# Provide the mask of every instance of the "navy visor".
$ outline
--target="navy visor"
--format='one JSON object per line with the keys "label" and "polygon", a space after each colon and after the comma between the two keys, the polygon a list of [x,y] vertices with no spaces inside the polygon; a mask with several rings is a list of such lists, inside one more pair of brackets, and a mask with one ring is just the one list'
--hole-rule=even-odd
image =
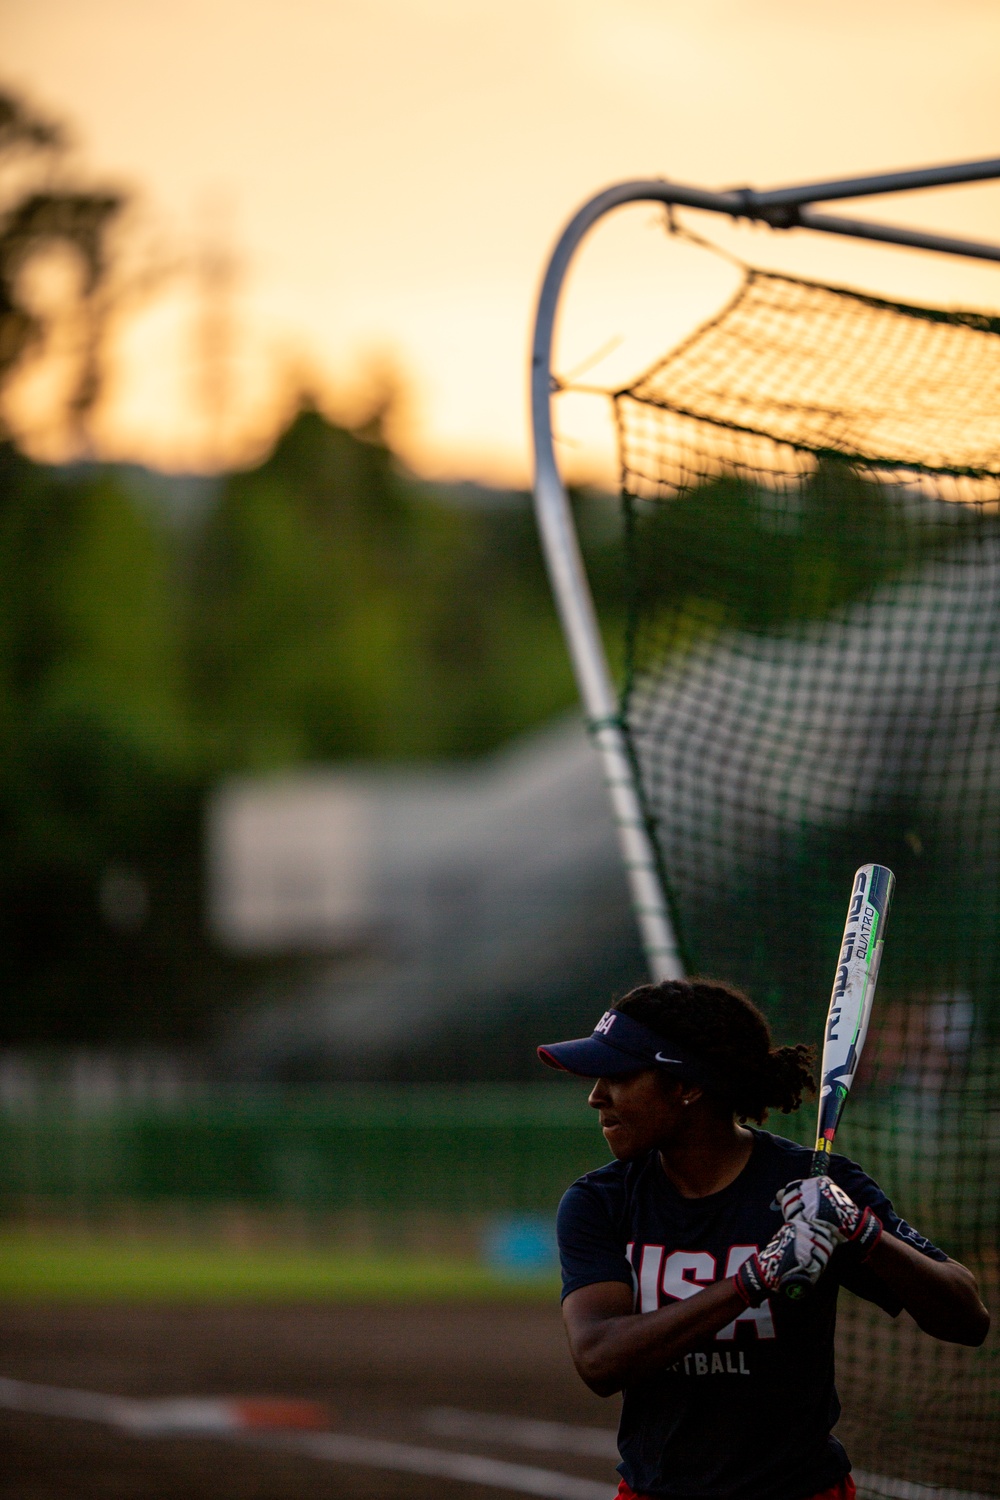
{"label": "navy visor", "polygon": [[586,1077],[617,1077],[652,1067],[662,1068],[677,1076],[705,1084],[711,1084],[710,1072],[686,1050],[677,1047],[648,1027],[622,1012],[610,1010],[601,1017],[590,1037],[539,1046],[537,1050],[539,1058],[551,1067]]}

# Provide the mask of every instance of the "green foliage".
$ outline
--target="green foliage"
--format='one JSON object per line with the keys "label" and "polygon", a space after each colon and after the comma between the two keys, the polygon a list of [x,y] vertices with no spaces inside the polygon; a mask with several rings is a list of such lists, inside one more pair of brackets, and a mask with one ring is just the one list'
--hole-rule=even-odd
{"label": "green foliage", "polygon": [[637,613],[658,618],[662,611],[680,610],[685,601],[696,601],[695,616],[734,628],[772,634],[792,624],[818,619],[871,593],[881,583],[942,549],[955,545],[977,518],[973,509],[957,508],[933,521],[914,507],[910,515],[883,483],[863,475],[846,462],[833,456],[821,458],[814,472],[796,484],[770,489],[730,475],[707,481],[669,501],[649,504],[632,500],[633,571]]}
{"label": "green foliage", "polygon": [[[54,470],[33,464],[8,446],[0,448],[0,963],[6,993],[0,1041],[196,1038],[242,973],[214,954],[203,932],[201,808],[206,790],[222,774],[312,762],[458,757],[481,754],[574,702],[573,684],[540,559],[527,496],[460,505],[401,473],[374,420],[361,432],[346,431],[303,409],[259,468],[226,477],[208,508],[183,520],[139,499],[124,470]],[[605,541],[591,549],[603,597],[611,601],[617,578],[615,545]]]}
{"label": "green foliage", "polygon": [[[0,451],[0,684],[3,754],[0,760],[0,966],[5,990],[3,1033],[8,1038],[82,1036],[105,1032],[111,1019],[124,1035],[171,1035],[187,1003],[185,957],[196,915],[198,789],[187,731],[171,585],[172,563],[163,534],[135,507],[113,475],[98,472],[74,479],[34,466],[7,448]],[[101,891],[117,879],[148,909],[102,916]]]}
{"label": "green foliage", "polygon": [[446,504],[400,475],[377,431],[364,440],[304,410],[260,469],[231,477],[194,547],[188,660],[194,712],[204,724],[222,764],[264,767],[309,759],[442,757],[481,753],[572,701],[572,684],[542,571],[528,505],[478,509]]}

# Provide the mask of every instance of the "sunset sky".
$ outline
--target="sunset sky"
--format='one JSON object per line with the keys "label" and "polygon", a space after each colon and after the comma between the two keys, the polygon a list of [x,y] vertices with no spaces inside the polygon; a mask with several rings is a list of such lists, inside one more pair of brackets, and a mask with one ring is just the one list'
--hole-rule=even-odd
{"label": "sunset sky", "polygon": [[[1000,154],[1000,4],[988,0],[841,0],[837,7],[772,0],[353,0],[2,0],[3,82],[73,125],[87,173],[133,186],[141,196],[143,232],[189,252],[213,243],[233,255],[231,371],[220,455],[239,458],[270,429],[288,383],[307,378],[342,412],[379,367],[396,370],[406,392],[394,438],[421,473],[526,483],[529,467],[525,388],[527,344],[538,278],[557,230],[579,202],[613,179],[654,174],[714,188],[747,182],[761,186]],[[612,380],[641,365],[721,299],[735,274],[725,263],[666,240],[658,214],[634,208],[594,237],[565,310],[562,365],[569,369],[615,338],[623,340],[587,376]],[[211,457],[198,404],[198,305],[187,284],[175,283],[130,329],[98,438],[105,451],[174,467],[196,466]],[[1000,269],[691,219],[692,226],[756,261],[921,299],[1000,309]],[[1000,241],[1000,184],[864,203],[863,213]],[[580,397],[563,419],[565,461],[574,472],[608,475],[610,447],[602,413]]]}

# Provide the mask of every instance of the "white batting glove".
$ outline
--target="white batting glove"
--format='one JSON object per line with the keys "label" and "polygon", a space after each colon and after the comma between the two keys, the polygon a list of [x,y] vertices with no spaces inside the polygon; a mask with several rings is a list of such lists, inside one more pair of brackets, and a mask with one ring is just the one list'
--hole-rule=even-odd
{"label": "white batting glove", "polygon": [[734,1278],[736,1289],[749,1306],[758,1306],[769,1297],[787,1289],[789,1283],[795,1282],[800,1290],[815,1285],[828,1264],[837,1240],[830,1226],[821,1222],[813,1224],[800,1214],[795,1220],[783,1224],[774,1237],[763,1249],[753,1254],[739,1269]]}
{"label": "white batting glove", "polygon": [[859,1207],[829,1176],[818,1176],[790,1183],[775,1196],[787,1223],[802,1219],[813,1224],[825,1224],[833,1232],[836,1243],[850,1244],[858,1253],[860,1259],[866,1259],[882,1234],[882,1224],[869,1206]]}

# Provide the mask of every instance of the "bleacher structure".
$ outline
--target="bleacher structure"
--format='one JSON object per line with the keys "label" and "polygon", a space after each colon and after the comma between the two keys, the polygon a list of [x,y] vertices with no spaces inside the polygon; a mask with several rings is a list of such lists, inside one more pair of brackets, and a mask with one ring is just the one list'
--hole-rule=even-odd
{"label": "bleacher structure", "polygon": [[[624,679],[611,681],[552,441],[553,335],[560,290],[579,241],[612,208],[645,201],[1000,262],[1000,247],[816,213],[817,202],[1000,177],[1000,160],[766,192],[711,193],[660,181],[624,183],[597,196],[567,226],[548,267],[538,309],[532,371],[537,513],[555,593],[593,736],[601,755],[652,976],[704,972],[742,984],[766,1009],[782,1041],[819,1037],[853,869],[876,860],[897,873],[894,913],[862,1072],[837,1142],[888,1189],[902,1213],[974,1269],[997,1311],[1000,1141],[1000,316],[913,305],[747,266],[727,306],[627,386],[609,391],[619,442],[627,595]],[[845,1295],[840,1312],[838,1373],[846,1414],[841,1427],[862,1493],[904,1499],[1000,1495],[1000,1345],[995,1332],[980,1351],[937,1343]]]}

